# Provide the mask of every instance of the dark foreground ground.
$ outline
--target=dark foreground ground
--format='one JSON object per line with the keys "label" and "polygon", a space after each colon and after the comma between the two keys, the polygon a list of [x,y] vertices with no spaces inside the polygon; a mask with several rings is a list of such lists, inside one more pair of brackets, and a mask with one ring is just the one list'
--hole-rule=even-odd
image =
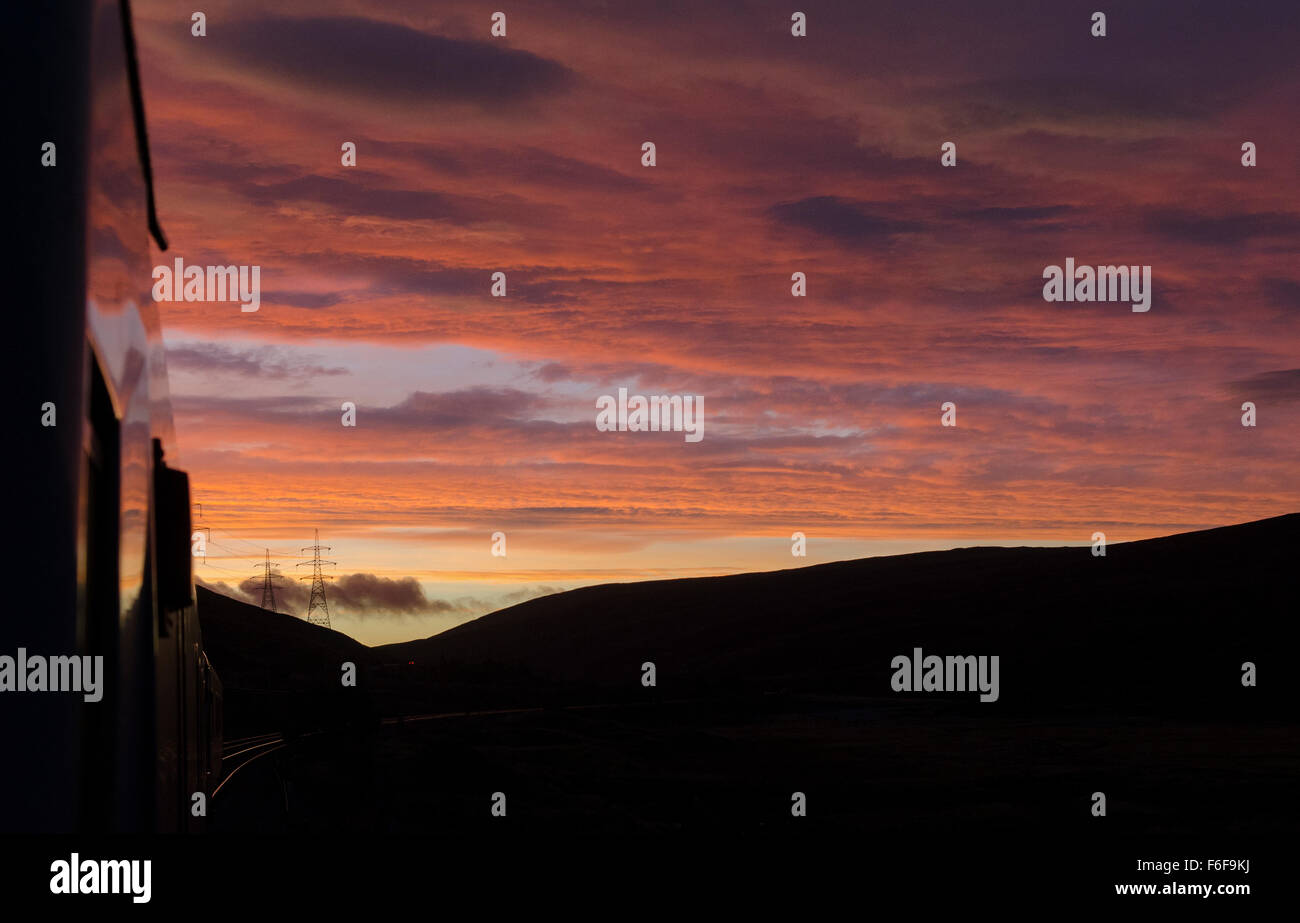
{"label": "dark foreground ground", "polygon": [[[1015,839],[1074,831],[1080,836],[1213,836],[1223,845],[1293,831],[1299,799],[1295,782],[1300,773],[1293,728],[1286,724],[1162,723],[1154,734],[1149,717],[1066,715],[1051,723],[996,717],[975,720],[937,708],[867,700],[802,700],[741,703],[682,703],[539,710],[404,721],[365,732],[326,734],[303,739],[242,771],[217,800],[216,827],[225,830],[327,834],[343,829],[363,834],[413,834],[456,838],[516,831],[560,834],[780,831],[791,833],[829,832],[886,837],[896,834]],[[1091,816],[1091,794],[1099,790],[1108,796],[1107,817]],[[807,795],[807,817],[791,816],[793,792]],[[506,794],[507,817],[491,816],[492,793]]]}
{"label": "dark foreground ground", "polygon": [[[355,851],[400,861],[517,843],[539,856],[566,840],[635,841],[703,852],[716,838],[882,861],[890,855],[931,857],[942,876],[982,855],[994,883],[1033,862],[1097,889],[1122,876],[1138,858],[1247,858],[1278,871],[1278,844],[1293,840],[1300,812],[1295,563],[1300,544],[1300,515],[1112,547],[1101,560],[1086,549],[975,549],[849,562],[763,574],[595,587],[532,601],[425,640],[369,650],[334,632],[205,593],[198,600],[208,650],[226,686],[229,737],[277,731],[290,743],[238,772],[212,804],[213,842],[246,849],[246,832],[301,834],[290,843],[346,840]],[[999,655],[1000,698],[984,704],[973,694],[891,692],[891,658],[918,647],[937,655]],[[344,691],[337,682],[341,661],[357,663],[360,685]],[[642,662],[657,663],[657,687],[640,684]],[[807,817],[791,816],[795,792],[806,795]],[[1093,816],[1094,792],[1106,794],[1106,816]],[[1256,665],[1257,685],[1241,683],[1245,662]],[[505,794],[506,817],[492,816],[496,792]],[[943,850],[958,850],[952,865],[933,859]]]}

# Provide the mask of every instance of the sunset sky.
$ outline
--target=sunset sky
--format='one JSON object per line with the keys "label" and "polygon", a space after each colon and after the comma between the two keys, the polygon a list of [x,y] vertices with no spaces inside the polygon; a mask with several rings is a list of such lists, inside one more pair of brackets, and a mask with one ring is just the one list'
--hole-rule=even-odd
{"label": "sunset sky", "polygon": [[[423,636],[529,596],[596,582],[767,570],[875,554],[979,544],[1086,544],[1097,529],[1116,542],[1300,511],[1300,74],[1293,40],[1300,15],[1296,3],[994,3],[743,3],[457,3],[288,0],[274,4],[133,0],[159,211],[172,248],[154,262],[261,266],[261,310],[247,314],[235,303],[161,303],[180,459],[216,544],[197,576],[233,589],[253,577],[265,546],[289,576],[316,527],[338,563],[334,626],[370,644]],[[1065,262],[1153,266],[1152,308],[1043,301],[1043,268]],[[634,393],[703,395],[706,434],[598,432],[595,400],[622,387]],[[1092,10],[1108,11],[1107,37],[1090,36]],[[807,12],[808,37],[790,36],[790,13]],[[507,13],[507,38],[489,37],[493,11]],[[495,271],[508,273],[508,297],[489,297]],[[195,6],[207,13],[207,37],[190,36]],[[807,558],[790,556],[793,531],[808,534]],[[942,142],[957,143],[958,166],[940,166]],[[958,426],[940,426],[942,402],[956,402]],[[1258,427],[1241,426],[1242,402],[1257,403]],[[1242,142],[1258,145],[1258,167],[1241,166]],[[357,404],[357,427],[341,426],[341,402]],[[808,297],[790,295],[795,271],[808,274]],[[489,554],[494,531],[507,533],[507,557]],[[357,166],[340,165],[342,142],[357,143]],[[642,142],[656,143],[657,166],[641,166]],[[306,584],[297,585],[288,608],[305,610]]]}

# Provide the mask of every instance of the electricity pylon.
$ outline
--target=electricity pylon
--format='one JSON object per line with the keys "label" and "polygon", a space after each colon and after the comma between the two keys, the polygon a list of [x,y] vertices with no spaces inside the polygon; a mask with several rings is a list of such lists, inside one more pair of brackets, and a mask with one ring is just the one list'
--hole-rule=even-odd
{"label": "electricity pylon", "polygon": [[[295,566],[313,565],[312,577],[300,577],[301,580],[312,579],[312,584],[308,609],[305,619],[310,623],[330,627],[330,622],[326,598],[324,581],[333,578],[323,574],[321,569],[323,564],[336,565],[334,561],[323,561],[320,556],[322,550],[329,551],[331,546],[320,546],[319,541],[319,530],[316,528],[314,545],[302,548],[303,551],[313,551],[313,559],[308,562],[301,562]],[[322,614],[315,614],[318,608]]]}
{"label": "electricity pylon", "polygon": [[263,571],[262,595],[261,608],[274,612],[278,612],[275,601],[273,589],[275,579],[282,576],[278,570],[278,565],[273,565],[269,559],[269,549],[266,549],[266,562],[258,568]]}

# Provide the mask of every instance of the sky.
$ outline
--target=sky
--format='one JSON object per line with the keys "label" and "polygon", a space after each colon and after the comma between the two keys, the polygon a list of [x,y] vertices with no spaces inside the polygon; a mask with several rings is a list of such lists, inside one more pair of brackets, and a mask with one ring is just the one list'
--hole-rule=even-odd
{"label": "sky", "polygon": [[[261,599],[254,571],[266,549],[292,579],[316,528],[329,551],[333,626],[369,644],[422,637],[528,597],[593,583],[777,569],[839,559],[980,544],[1087,544],[1098,530],[1112,543],[1300,511],[1300,130],[1299,8],[1290,3],[1113,4],[1104,38],[1091,36],[1094,3],[494,3],[360,2],[204,3],[207,36],[191,35],[192,2],[134,0],[159,215],[172,247],[154,262],[261,266],[261,309],[225,302],[161,302],[179,457],[212,540],[199,579]],[[1066,262],[1152,266],[1152,305],[1045,302],[1043,269]],[[598,431],[597,398],[628,392],[703,396],[705,438],[689,443],[680,432]],[[283,580],[279,600],[297,615],[306,610],[307,582]],[[794,9],[807,13],[807,36],[790,35]],[[506,297],[491,296],[492,273],[507,273]],[[495,10],[506,12],[506,37],[489,34]],[[807,557],[791,556],[793,532],[807,535]],[[1242,166],[1242,142],[1256,144],[1258,166]],[[955,403],[957,426],[941,426],[941,404]],[[1243,402],[1256,404],[1257,426],[1241,426]],[[342,426],[342,402],[356,404],[356,427]],[[807,296],[792,296],[792,273],[806,274]],[[945,141],[956,144],[957,165],[939,163]],[[343,142],[356,143],[356,166],[341,164]],[[643,142],[655,143],[656,165],[642,165]],[[492,555],[494,532],[505,532],[505,556]]]}

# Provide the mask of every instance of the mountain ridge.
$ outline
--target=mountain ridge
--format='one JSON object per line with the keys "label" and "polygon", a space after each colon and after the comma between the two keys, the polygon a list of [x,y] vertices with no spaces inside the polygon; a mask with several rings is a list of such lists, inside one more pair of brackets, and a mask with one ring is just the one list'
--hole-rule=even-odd
{"label": "mountain ridge", "polygon": [[[1182,696],[1186,702],[1204,701],[1208,687],[1197,689],[1197,675],[1220,691],[1237,683],[1239,664],[1270,651],[1294,630],[1270,622],[1286,601],[1285,571],[1300,543],[1300,514],[1110,545],[1105,557],[1094,557],[1089,546],[1036,548],[983,546],[842,561],[767,572],[597,585],[527,601],[419,640],[373,647],[377,662],[393,664],[493,664],[521,669],[544,684],[636,695],[641,664],[655,661],[662,689],[694,693],[766,689],[888,695],[888,658],[920,646],[939,654],[1000,654],[1027,684],[1010,700],[1053,692],[1054,678],[1087,684],[1091,661],[1105,662],[1108,646],[1119,642],[1150,663],[1149,675],[1114,676],[1108,685],[1114,698],[1125,688],[1151,702]],[[1216,613],[1232,610],[1233,619],[1217,619]],[[1212,649],[1200,645],[1206,636],[1215,639]],[[1231,676],[1226,664],[1237,657]]]}

